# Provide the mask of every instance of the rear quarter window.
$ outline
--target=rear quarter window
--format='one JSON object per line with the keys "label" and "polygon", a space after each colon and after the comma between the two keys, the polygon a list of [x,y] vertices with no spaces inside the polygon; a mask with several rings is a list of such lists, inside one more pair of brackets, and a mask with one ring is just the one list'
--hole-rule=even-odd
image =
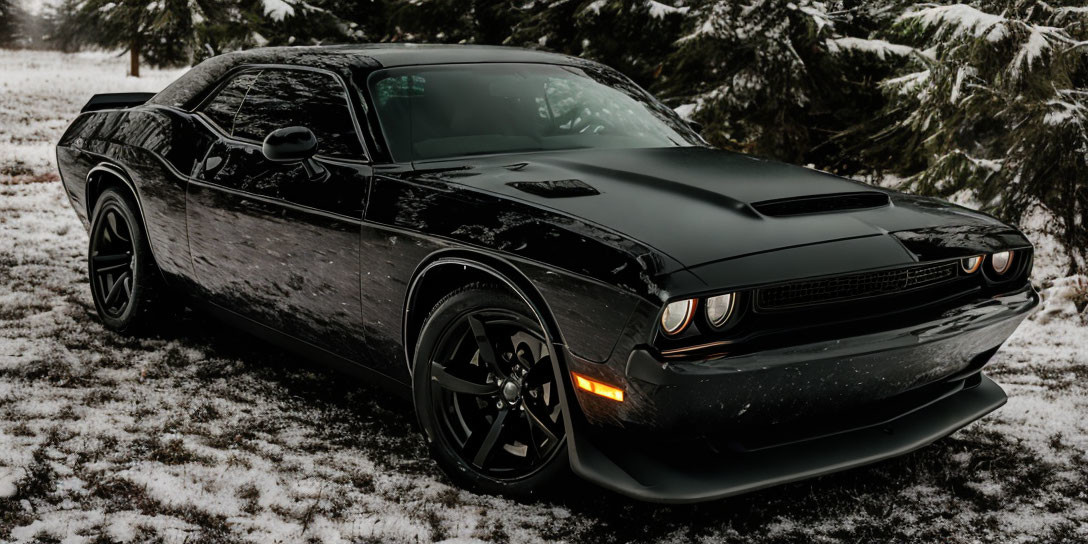
{"label": "rear quarter window", "polygon": [[233,135],[235,117],[247,93],[258,77],[258,73],[251,72],[237,75],[225,85],[208,101],[204,105],[201,112],[228,135]]}

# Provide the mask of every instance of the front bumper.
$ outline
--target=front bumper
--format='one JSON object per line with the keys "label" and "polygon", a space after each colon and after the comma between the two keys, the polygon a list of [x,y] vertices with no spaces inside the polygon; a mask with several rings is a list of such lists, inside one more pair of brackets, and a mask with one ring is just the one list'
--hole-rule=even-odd
{"label": "front bumper", "polygon": [[[980,373],[983,366],[1038,303],[1039,297],[1030,284],[1015,292],[964,304],[930,321],[848,338],[763,351],[751,355],[678,363],[657,360],[649,351],[634,349],[623,372],[594,376],[611,383],[623,383],[628,396],[623,403],[577,393],[577,409],[571,418],[570,447],[573,471],[603,486],[639,499],[666,502],[691,502],[713,499],[861,465],[905,453],[947,435],[1001,406],[1007,400],[1000,387]],[[573,371],[584,373],[594,369],[567,354]]]}
{"label": "front bumper", "polygon": [[774,447],[743,452],[716,452],[709,450],[673,450],[626,442],[586,440],[584,434],[572,442],[572,467],[576,473],[606,488],[638,499],[657,502],[678,503],[706,501],[860,466],[904,454],[950,434],[1003,405],[1007,399],[1004,391],[988,377],[977,375],[976,383],[962,382],[948,395],[900,416],[865,427]]}

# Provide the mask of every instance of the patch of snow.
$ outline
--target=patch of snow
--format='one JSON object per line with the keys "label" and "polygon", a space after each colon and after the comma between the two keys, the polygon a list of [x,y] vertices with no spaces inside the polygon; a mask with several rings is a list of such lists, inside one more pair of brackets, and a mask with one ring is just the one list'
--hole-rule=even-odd
{"label": "patch of snow", "polygon": [[1042,308],[1037,312],[1036,317],[1040,323],[1047,323],[1055,319],[1073,319],[1083,314],[1088,319],[1088,314],[1083,305],[1088,303],[1088,276],[1082,275],[1075,275],[1054,280],[1051,286],[1041,292],[1043,303]]}
{"label": "patch of snow", "polygon": [[185,70],[159,70],[144,68],[142,78],[127,77],[128,60],[112,52],[90,52],[66,54],[53,52],[0,50],[0,157],[0,165],[39,171],[55,171],[55,151],[53,146],[63,131],[93,94],[112,92],[157,92],[178,77]]}
{"label": "patch of snow", "polygon": [[25,470],[18,467],[0,467],[0,499],[7,499],[13,497],[16,493],[18,489],[18,483],[25,475]]}

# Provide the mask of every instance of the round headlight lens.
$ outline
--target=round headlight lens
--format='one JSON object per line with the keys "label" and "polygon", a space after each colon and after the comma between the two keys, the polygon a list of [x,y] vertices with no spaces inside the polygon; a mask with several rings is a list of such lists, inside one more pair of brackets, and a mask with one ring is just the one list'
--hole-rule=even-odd
{"label": "round headlight lens", "polygon": [[690,322],[694,313],[695,303],[695,299],[687,299],[673,302],[666,306],[661,318],[661,326],[666,335],[675,335],[682,331]]}
{"label": "round headlight lens", "polygon": [[707,320],[713,328],[718,328],[723,327],[732,315],[735,303],[735,296],[732,292],[728,294],[722,295],[707,298],[705,309]]}
{"label": "round headlight lens", "polygon": [[1010,269],[1013,255],[1011,251],[1005,251],[1001,252],[995,253],[991,256],[991,265],[994,271],[998,274],[1004,274]]}
{"label": "round headlight lens", "polygon": [[976,272],[979,268],[983,260],[983,256],[973,256],[961,260],[961,266],[964,272],[970,274]]}

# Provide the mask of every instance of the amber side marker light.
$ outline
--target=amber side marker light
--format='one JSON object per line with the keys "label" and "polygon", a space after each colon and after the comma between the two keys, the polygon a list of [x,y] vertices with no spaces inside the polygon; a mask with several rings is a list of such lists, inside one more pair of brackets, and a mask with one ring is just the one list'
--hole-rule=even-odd
{"label": "amber side marker light", "polygon": [[591,379],[576,373],[571,372],[575,384],[578,388],[600,396],[621,402],[625,399],[623,390]]}

